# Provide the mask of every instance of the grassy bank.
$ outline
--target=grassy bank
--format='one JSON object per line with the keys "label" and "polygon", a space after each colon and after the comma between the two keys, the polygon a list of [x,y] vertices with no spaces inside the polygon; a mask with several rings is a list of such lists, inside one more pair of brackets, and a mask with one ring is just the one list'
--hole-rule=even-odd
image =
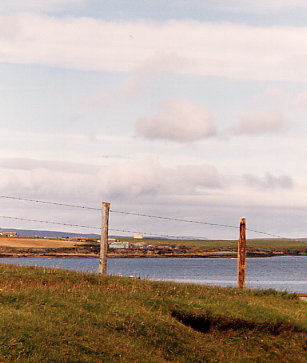
{"label": "grassy bank", "polygon": [[296,296],[274,291],[257,291],[145,281],[112,276],[102,277],[97,275],[42,268],[0,265],[0,362],[174,362],[302,362],[304,355],[304,341],[306,337],[306,303],[299,300]]}
{"label": "grassy bank", "polygon": [[[237,240],[179,240],[161,239],[149,238],[137,240],[132,238],[130,239],[125,238],[124,240],[129,241],[133,243],[138,242],[142,242],[156,246],[160,244],[181,245],[185,245],[190,253],[205,252],[228,251],[236,251],[238,242]],[[251,252],[259,251],[281,253],[298,254],[307,254],[307,241],[268,238],[269,239],[247,239],[247,251]]]}

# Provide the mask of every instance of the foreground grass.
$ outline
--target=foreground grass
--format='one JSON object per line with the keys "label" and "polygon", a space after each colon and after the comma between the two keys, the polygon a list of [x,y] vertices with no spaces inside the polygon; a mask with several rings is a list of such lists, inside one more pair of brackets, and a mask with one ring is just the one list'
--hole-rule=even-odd
{"label": "foreground grass", "polygon": [[245,290],[137,280],[112,276],[103,277],[96,275],[33,267],[23,267],[0,265],[0,362],[269,362],[304,362],[304,341],[306,337],[306,303],[301,301],[293,294],[280,293],[273,290]]}

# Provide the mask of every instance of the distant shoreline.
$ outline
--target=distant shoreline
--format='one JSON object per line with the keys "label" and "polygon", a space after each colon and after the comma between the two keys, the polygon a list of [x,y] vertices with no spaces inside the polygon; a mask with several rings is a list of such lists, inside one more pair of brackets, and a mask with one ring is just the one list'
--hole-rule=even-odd
{"label": "distant shoreline", "polygon": [[[108,258],[237,258],[237,252],[203,252],[205,253],[179,254],[144,254],[122,253],[112,253],[108,254]],[[45,252],[34,252],[22,253],[16,251],[16,253],[0,253],[0,262],[2,258],[99,258],[98,254],[67,253]],[[306,253],[290,253],[270,252],[263,251],[259,252],[247,252],[247,258],[262,258],[266,257],[289,256],[306,256]]]}
{"label": "distant shoreline", "polygon": [[[228,240],[222,241],[217,240],[195,241],[189,240],[183,241],[175,240],[169,241],[152,239],[136,243],[132,239],[118,242],[115,249],[113,242],[109,241],[108,257],[111,258],[237,258],[237,241]],[[0,258],[22,258],[45,257],[50,258],[54,257],[63,258],[98,258],[100,249],[100,243],[96,241],[84,241],[83,238],[71,239],[54,239],[37,237],[12,237],[12,238],[0,237]],[[247,249],[247,258],[271,257],[284,255],[297,256],[307,256],[307,242],[302,241],[264,240],[248,240]],[[118,245],[122,246],[120,249]]]}

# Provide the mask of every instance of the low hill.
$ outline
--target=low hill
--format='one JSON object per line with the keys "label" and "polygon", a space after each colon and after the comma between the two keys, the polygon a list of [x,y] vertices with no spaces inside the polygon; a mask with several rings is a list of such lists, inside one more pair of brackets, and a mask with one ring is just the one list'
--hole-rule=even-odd
{"label": "low hill", "polygon": [[9,231],[12,232],[17,232],[18,236],[29,237],[37,236],[42,237],[59,237],[57,238],[65,237],[69,237],[82,236],[88,238],[99,238],[98,234],[75,233],[74,233],[58,231],[40,230],[15,229],[9,228],[0,228],[0,230],[7,232]]}

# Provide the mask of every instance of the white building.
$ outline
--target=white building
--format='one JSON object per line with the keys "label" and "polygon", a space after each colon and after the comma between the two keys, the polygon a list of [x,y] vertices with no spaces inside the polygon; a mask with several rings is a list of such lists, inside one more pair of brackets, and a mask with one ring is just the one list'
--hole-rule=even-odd
{"label": "white building", "polygon": [[108,247],[112,249],[127,249],[131,248],[131,243],[127,242],[113,242],[109,243]]}
{"label": "white building", "polygon": [[18,236],[17,232],[10,232],[0,231],[0,236],[5,237],[16,237]]}

